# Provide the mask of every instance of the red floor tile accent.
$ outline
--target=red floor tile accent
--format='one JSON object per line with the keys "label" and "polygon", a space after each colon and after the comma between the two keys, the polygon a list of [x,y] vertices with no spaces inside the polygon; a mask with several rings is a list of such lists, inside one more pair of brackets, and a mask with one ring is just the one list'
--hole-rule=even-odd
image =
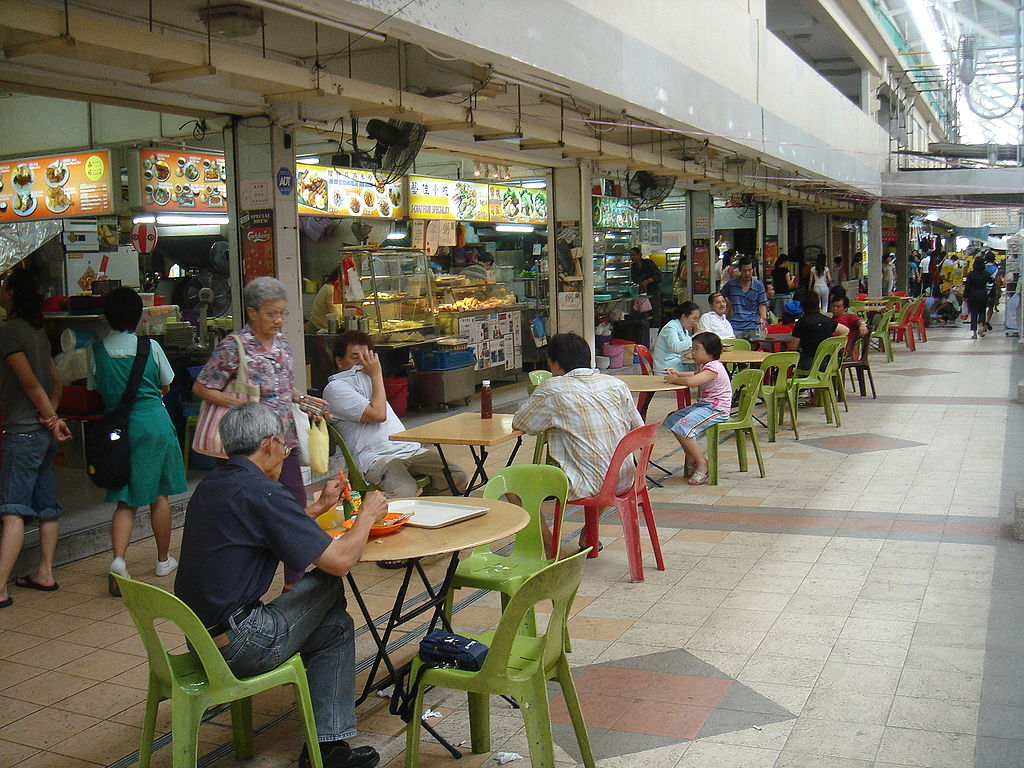
{"label": "red floor tile accent", "polygon": [[574,681],[578,693],[604,694],[610,692],[619,697],[641,698],[648,688],[659,683],[664,678],[673,676],[660,674],[652,671],[621,668],[606,666],[591,666],[584,670]]}
{"label": "red floor tile accent", "polygon": [[634,703],[627,709],[613,729],[615,730],[669,738],[694,739],[714,710],[709,708],[653,701],[642,700]]}
{"label": "red floor tile accent", "polygon": [[[624,712],[634,703],[635,699],[578,692],[581,706],[586,724],[592,728],[612,729],[621,718]],[[550,701],[549,712],[551,721],[555,723],[571,724],[563,695],[559,695]]]}
{"label": "red floor tile accent", "polygon": [[659,702],[674,702],[694,706],[714,708],[732,685],[734,681],[729,679],[703,677],[665,673],[660,673],[644,692],[641,698]]}

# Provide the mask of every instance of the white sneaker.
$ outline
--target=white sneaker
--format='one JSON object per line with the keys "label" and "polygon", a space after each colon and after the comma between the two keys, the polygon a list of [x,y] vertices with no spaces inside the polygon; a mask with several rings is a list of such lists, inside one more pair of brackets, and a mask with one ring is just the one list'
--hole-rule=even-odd
{"label": "white sneaker", "polygon": [[178,567],[178,563],[176,559],[170,556],[169,555],[166,561],[157,561],[155,568],[155,576],[162,577],[169,575]]}

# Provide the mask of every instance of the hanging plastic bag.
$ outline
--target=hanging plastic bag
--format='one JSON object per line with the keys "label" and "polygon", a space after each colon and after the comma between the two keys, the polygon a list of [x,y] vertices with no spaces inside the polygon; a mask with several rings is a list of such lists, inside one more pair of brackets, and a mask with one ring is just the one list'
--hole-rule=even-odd
{"label": "hanging plastic bag", "polygon": [[344,298],[347,300],[360,301],[364,298],[364,294],[354,260],[350,257],[345,257],[341,260],[344,288]]}
{"label": "hanging plastic bag", "polygon": [[295,450],[298,454],[301,466],[309,466],[309,446],[308,448],[310,425],[310,419],[307,413],[300,408],[299,404],[293,402],[292,407],[293,417],[299,442],[299,446]]}
{"label": "hanging plastic bag", "polygon": [[328,472],[329,450],[329,440],[325,420],[321,419],[309,426],[308,434],[309,465],[313,473],[324,474]]}
{"label": "hanging plastic bag", "polygon": [[643,296],[634,301],[634,311],[638,313],[643,313],[652,312],[653,310],[652,304],[650,300],[647,296]]}

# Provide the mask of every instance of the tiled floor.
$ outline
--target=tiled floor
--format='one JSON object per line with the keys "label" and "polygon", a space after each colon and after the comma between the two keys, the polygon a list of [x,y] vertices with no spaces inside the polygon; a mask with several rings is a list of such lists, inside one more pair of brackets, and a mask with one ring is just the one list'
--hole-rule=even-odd
{"label": "tiled floor", "polygon": [[[721,486],[691,488],[674,476],[652,491],[667,568],[657,572],[648,553],[645,583],[630,584],[618,525],[602,525],[603,553],[589,562],[571,622],[574,672],[600,766],[663,768],[895,768],[1011,768],[1024,765],[1024,591],[1024,546],[1008,537],[1024,442],[1024,407],[1012,401],[1024,369],[1014,341],[996,334],[972,343],[961,329],[935,329],[915,354],[899,348],[895,364],[874,358],[877,401],[852,395],[840,429],[826,425],[819,409],[801,409],[801,442],[785,428],[776,444],[764,444],[769,476],[739,473],[732,444],[723,445],[724,468]],[[16,605],[0,612],[0,767],[124,765],[137,746],[148,666],[122,604],[105,595],[105,555],[59,568],[60,591],[49,594],[13,589]],[[300,746],[297,726],[286,690],[256,699],[257,757],[246,765],[292,767]],[[360,708],[360,742],[376,745],[386,766],[402,765],[403,725],[375,698]],[[464,696],[434,690],[426,702],[441,716],[430,721],[456,743],[470,738]],[[495,699],[492,720],[492,749],[529,754],[519,713]],[[201,750],[217,766],[234,766],[227,715],[219,715],[201,729]],[[578,755],[562,699],[553,688],[551,711],[559,765],[575,765]],[[360,565],[357,576],[377,610],[389,605],[396,586],[393,575]],[[488,595],[457,613],[455,624],[464,631],[492,626],[498,616],[498,601]],[[495,765],[492,755],[467,755],[457,764],[429,740],[422,748],[420,766]],[[154,546],[147,540],[131,547],[132,568],[141,576],[152,565]],[[658,397],[649,415],[666,414],[671,399]],[[157,751],[154,766],[170,766],[169,747]],[[167,733],[170,713],[163,706],[157,732]],[[657,454],[671,451],[671,438],[662,433]],[[371,651],[364,634],[357,644],[360,659]],[[499,450],[490,460],[497,467],[507,455]],[[677,466],[678,454],[658,463]]]}

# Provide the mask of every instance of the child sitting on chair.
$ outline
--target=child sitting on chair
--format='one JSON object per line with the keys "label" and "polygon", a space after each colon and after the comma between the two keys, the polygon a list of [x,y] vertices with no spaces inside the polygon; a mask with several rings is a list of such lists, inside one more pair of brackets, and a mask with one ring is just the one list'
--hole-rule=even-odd
{"label": "child sitting on chair", "polygon": [[689,476],[688,485],[704,485],[708,479],[708,461],[697,440],[711,425],[725,421],[729,416],[732,399],[731,383],[723,364],[719,360],[722,353],[722,341],[715,333],[703,332],[693,336],[691,353],[696,367],[696,372],[681,372],[671,369],[664,369],[665,382],[699,387],[698,401],[692,405],[670,414],[663,423],[673,434],[684,450],[685,458],[685,476]]}

